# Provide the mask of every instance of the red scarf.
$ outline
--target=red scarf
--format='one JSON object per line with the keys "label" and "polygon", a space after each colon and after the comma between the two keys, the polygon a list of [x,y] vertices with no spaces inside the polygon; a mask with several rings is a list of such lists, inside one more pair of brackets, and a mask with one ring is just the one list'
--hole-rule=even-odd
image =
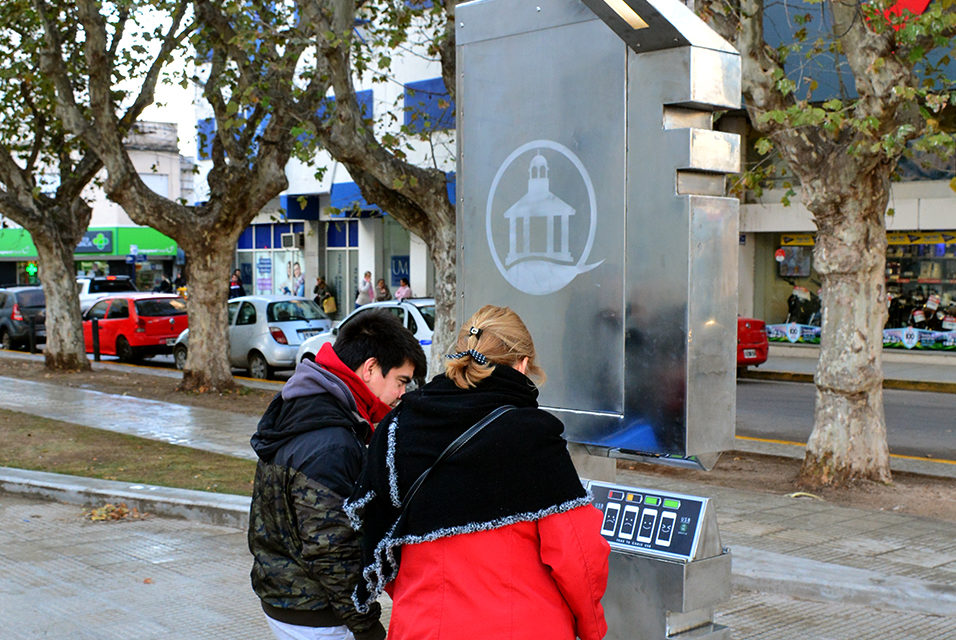
{"label": "red scarf", "polygon": [[333,348],[331,343],[325,343],[320,349],[315,358],[316,363],[329,371],[346,384],[356,402],[359,414],[371,424],[372,428],[392,409],[376,396],[372,392],[358,375],[339,359]]}

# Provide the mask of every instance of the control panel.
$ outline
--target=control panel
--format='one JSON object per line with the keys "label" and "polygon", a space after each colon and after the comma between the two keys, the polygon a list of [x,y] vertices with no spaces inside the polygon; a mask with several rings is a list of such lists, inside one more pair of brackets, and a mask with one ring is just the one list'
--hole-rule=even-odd
{"label": "control panel", "polygon": [[602,511],[604,517],[601,533],[614,550],[635,553],[639,553],[688,562],[694,560],[708,498],[697,497],[651,489],[643,489],[589,480],[588,487],[595,507]]}

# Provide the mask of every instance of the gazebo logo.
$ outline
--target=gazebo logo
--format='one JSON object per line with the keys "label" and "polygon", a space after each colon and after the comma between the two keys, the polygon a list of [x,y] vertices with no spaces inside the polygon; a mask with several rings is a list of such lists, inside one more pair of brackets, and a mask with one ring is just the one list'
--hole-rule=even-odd
{"label": "gazebo logo", "polygon": [[[516,289],[531,295],[546,295],[564,288],[578,275],[596,267],[602,263],[586,264],[595,236],[597,214],[595,192],[589,175],[580,159],[567,147],[549,140],[536,140],[521,146],[510,154],[499,168],[490,188],[486,210],[486,234],[491,255],[500,273]],[[586,202],[588,210],[580,212],[552,191],[548,157],[553,161],[567,163],[580,175],[581,184],[562,180],[561,191],[566,194],[582,188],[587,194],[578,194],[577,202]],[[527,166],[527,191],[503,211],[496,205],[495,196],[503,180]],[[502,256],[494,241],[495,229],[507,224],[507,249]],[[580,242],[586,224],[587,232],[583,248]],[[575,260],[573,252],[576,245],[581,255]],[[571,224],[576,216],[582,219],[576,224]]]}

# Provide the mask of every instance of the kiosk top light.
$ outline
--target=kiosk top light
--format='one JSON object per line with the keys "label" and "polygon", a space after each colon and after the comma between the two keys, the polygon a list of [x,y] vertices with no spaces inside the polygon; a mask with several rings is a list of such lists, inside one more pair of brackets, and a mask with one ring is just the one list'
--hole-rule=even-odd
{"label": "kiosk top light", "polygon": [[604,22],[633,50],[638,53],[687,46],[699,47],[732,53],[736,53],[733,47],[709,27],[692,11],[679,1],[667,0],[581,0],[589,9]]}
{"label": "kiosk top light", "polygon": [[648,28],[648,24],[623,0],[603,0],[633,29],[639,29]]}

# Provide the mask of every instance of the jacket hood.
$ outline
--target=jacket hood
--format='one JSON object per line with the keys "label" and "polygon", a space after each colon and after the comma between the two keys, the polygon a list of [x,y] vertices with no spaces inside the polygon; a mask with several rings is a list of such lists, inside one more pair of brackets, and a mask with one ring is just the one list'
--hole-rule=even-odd
{"label": "jacket hood", "polygon": [[[346,385],[333,374],[308,359],[300,363],[281,391],[272,401],[258,424],[256,433],[251,437],[250,443],[260,459],[270,462],[282,446],[300,434],[331,426],[345,426],[364,438],[369,430],[368,424],[358,412],[354,398]],[[296,399],[310,397],[309,401],[302,403],[290,402]]]}
{"label": "jacket hood", "polygon": [[352,411],[357,411],[356,403],[346,384],[335,375],[311,360],[304,359],[296,368],[293,374],[282,388],[281,394],[283,399],[287,401],[300,397],[322,393],[332,394],[337,400]]}

